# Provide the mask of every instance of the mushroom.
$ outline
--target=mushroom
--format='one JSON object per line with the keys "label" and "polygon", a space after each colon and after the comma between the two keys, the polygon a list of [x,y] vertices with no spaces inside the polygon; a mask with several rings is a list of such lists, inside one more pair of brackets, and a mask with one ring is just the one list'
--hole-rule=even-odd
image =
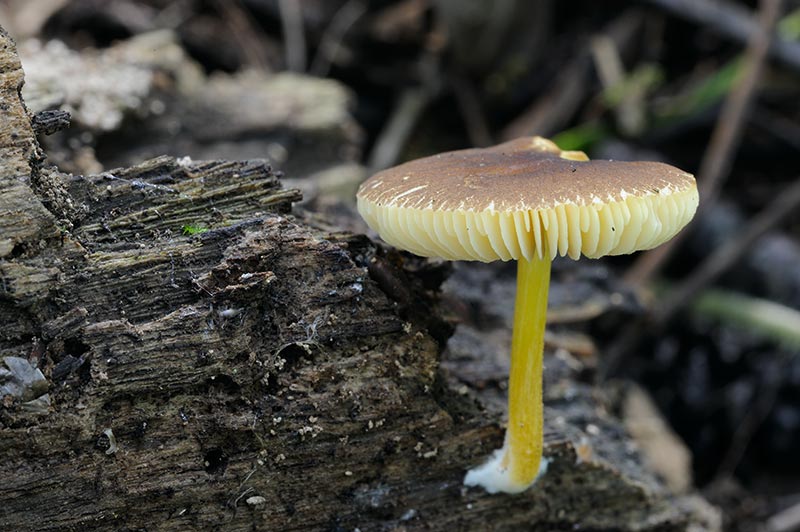
{"label": "mushroom", "polygon": [[416,160],[377,173],[362,184],[357,194],[358,210],[369,226],[391,245],[420,255],[455,260],[501,261],[518,260],[518,265],[508,393],[508,422],[503,446],[484,464],[469,471],[463,482],[469,486],[481,486],[490,492],[518,493],[528,488],[547,467],[543,455],[542,358],[551,261],[557,254],[577,259],[582,254],[591,258],[650,249],[670,239],[692,219],[699,201],[694,176],[668,165],[654,162],[589,161],[584,152],[562,151],[551,141],[541,137],[516,139],[490,148],[455,151]]}

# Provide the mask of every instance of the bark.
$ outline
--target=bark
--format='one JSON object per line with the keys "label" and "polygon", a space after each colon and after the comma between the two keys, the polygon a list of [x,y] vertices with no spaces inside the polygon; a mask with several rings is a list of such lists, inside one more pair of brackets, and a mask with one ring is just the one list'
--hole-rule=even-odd
{"label": "bark", "polygon": [[463,473],[501,444],[500,416],[484,410],[479,389],[455,389],[438,366],[451,327],[443,320],[436,291],[447,271],[439,265],[388,252],[362,235],[324,230],[290,213],[299,192],[286,189],[264,161],[192,162],[163,157],[93,176],[74,178],[44,167],[19,90],[23,75],[10,38],[2,32],[0,48],[0,190],[0,444],[0,530],[545,530],[570,527],[623,530],[707,530],[709,510],[699,498],[672,495],[644,468],[618,421],[597,405],[602,393],[550,358],[546,455],[551,461],[549,472],[534,488],[518,496],[492,495],[462,486]]}
{"label": "bark", "polygon": [[13,43],[5,31],[0,28],[0,113],[0,165],[0,195],[2,202],[0,212],[0,258],[13,254],[16,244],[53,234],[55,230],[54,221],[51,215],[36,198],[32,190],[32,162],[41,158],[41,153],[36,142],[27,110],[19,94],[24,81],[23,72]]}

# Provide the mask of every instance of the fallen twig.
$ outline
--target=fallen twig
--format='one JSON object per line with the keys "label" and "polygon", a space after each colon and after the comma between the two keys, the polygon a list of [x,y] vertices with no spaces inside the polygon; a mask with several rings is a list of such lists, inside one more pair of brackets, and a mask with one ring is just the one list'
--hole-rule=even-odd
{"label": "fallen twig", "polygon": [[420,69],[422,73],[423,82],[421,86],[410,87],[403,90],[388,121],[378,136],[368,161],[368,168],[373,171],[379,170],[394,165],[398,159],[419,118],[431,102],[441,93],[442,85],[441,76],[438,65],[438,59],[433,55],[429,54],[420,59]]}
{"label": "fallen twig", "polygon": [[349,0],[337,11],[324,31],[320,40],[317,52],[308,71],[313,75],[320,77],[326,77],[332,64],[336,62],[345,35],[358,19],[366,13],[367,9],[362,0]]}
{"label": "fallen twig", "polygon": [[[589,42],[561,71],[561,73],[552,83],[548,92],[533,102],[531,106],[524,111],[504,128],[500,135],[503,141],[531,134],[550,135],[564,127],[586,97],[592,66]],[[638,10],[628,10],[611,22],[602,33],[610,39],[618,49],[624,48],[637,32],[643,20],[643,13]]]}
{"label": "fallen twig", "polygon": [[492,135],[479,97],[473,83],[467,79],[457,75],[450,75],[450,83],[466,127],[466,131],[473,146],[480,147],[484,147],[493,144]]}
{"label": "fallen twig", "polygon": [[432,92],[422,87],[411,87],[403,90],[399,98],[390,118],[378,137],[369,158],[368,167],[374,171],[389,167],[396,163],[402,150],[411,134],[419,118],[432,100]]}
{"label": "fallen twig", "polygon": [[[759,23],[740,5],[725,1],[697,0],[644,0],[668,11],[674,15],[712,28],[719,33],[741,43],[752,41],[759,32]],[[800,43],[786,40],[774,39],[768,51],[770,56],[796,69],[800,69]]]}
{"label": "fallen twig", "polygon": [[[709,285],[748,251],[756,240],[786,217],[794,212],[800,202],[800,179],[798,179],[765,208],[752,220],[739,238],[733,239],[718,249],[701,264],[690,277],[664,297],[663,301],[652,317],[652,321],[659,327],[665,326],[676,314],[686,304],[705,287]],[[637,320],[628,327],[606,351],[604,363],[599,372],[602,377],[615,373],[626,353],[630,352],[638,343],[647,327],[643,326],[643,320]]]}
{"label": "fallen twig", "polygon": [[306,42],[305,38],[302,11],[302,4],[294,0],[279,0],[278,4],[282,27],[285,46],[285,58],[287,69],[292,71],[299,72],[305,71],[307,62]]}
{"label": "fallen twig", "polygon": [[787,366],[785,357],[776,360],[772,360],[757,390],[750,399],[750,405],[732,437],[729,445],[715,475],[715,480],[728,479],[732,477],[758,428],[763,424],[775,404],[782,383],[785,379]]}
{"label": "fallen twig", "polygon": [[[769,48],[772,34],[782,11],[783,0],[761,0],[759,12],[759,31],[753,33],[744,57],[740,79],[726,99],[698,172],[698,185],[701,201],[695,221],[704,215],[715,202],[724,181],[730,173],[731,166],[743,134],[743,129],[755,96]],[[625,279],[634,284],[642,284],[651,279],[661,268],[689,232],[684,231],[669,242],[641,256],[626,273]]]}
{"label": "fallen twig", "polygon": [[789,532],[797,530],[800,526],[800,503],[796,503],[769,518],[766,522],[766,528],[767,532]]}
{"label": "fallen twig", "polygon": [[230,29],[231,36],[237,45],[249,66],[268,72],[272,70],[268,55],[266,51],[265,42],[259,34],[250,14],[245,7],[241,4],[241,0],[230,2],[223,0],[215,0],[214,5],[220,12]]}
{"label": "fallen twig", "polygon": [[703,288],[709,285],[731,266],[740,260],[758,238],[781,222],[786,217],[795,212],[800,204],[800,179],[799,178],[784,191],[778,194],[772,202],[761,210],[757,216],[751,220],[739,237],[732,239],[717,249],[701,263],[699,267],[674,290],[667,294],[659,307],[655,312],[654,321],[659,325],[664,325]]}

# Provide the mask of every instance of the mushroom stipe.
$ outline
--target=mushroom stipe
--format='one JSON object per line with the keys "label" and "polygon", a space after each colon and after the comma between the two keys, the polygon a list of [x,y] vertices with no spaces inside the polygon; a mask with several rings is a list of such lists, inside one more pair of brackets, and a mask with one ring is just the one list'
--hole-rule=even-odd
{"label": "mushroom stipe", "polygon": [[517,139],[490,148],[455,151],[412,161],[376,174],[362,184],[357,195],[358,209],[371,228],[392,245],[422,256],[434,256],[454,260],[519,260],[512,343],[508,422],[504,445],[486,463],[467,472],[464,484],[483,487],[490,492],[516,493],[527,489],[547,467],[543,457],[542,355],[551,259],[558,255],[576,258],[624,254],[654,247],[670,239],[692,219],[699,203],[695,179],[688,173],[659,162],[589,161],[584,152],[562,151],[552,141],[539,137]]}

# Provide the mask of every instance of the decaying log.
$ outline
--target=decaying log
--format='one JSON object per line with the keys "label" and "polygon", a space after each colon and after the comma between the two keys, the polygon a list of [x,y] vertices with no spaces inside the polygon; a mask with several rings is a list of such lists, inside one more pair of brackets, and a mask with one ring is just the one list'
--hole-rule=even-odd
{"label": "decaying log", "polygon": [[549,358],[546,452],[552,464],[535,488],[518,496],[492,495],[462,486],[463,473],[501,444],[500,415],[484,410],[478,388],[455,388],[439,367],[439,358],[452,328],[441,318],[437,289],[446,272],[435,264],[386,251],[362,235],[321,230],[290,213],[299,193],[284,188],[265,162],[195,162],[164,157],[89,177],[70,177],[43,167],[27,113],[17,93],[23,76],[10,39],[3,32],[0,50],[2,120],[0,127],[0,396],[0,530],[478,530],[582,528],[625,530],[705,530],[714,526],[704,502],[693,496],[674,496],[645,468],[618,420],[602,408],[603,392],[582,382],[556,357]]}
{"label": "decaying log", "polygon": [[0,28],[0,196],[2,200],[0,207],[0,258],[11,255],[18,244],[55,234],[54,219],[34,195],[31,182],[33,171],[31,163],[42,157],[35,139],[30,120],[20,94],[24,78],[22,69],[12,41],[6,32]]}
{"label": "decaying log", "polygon": [[71,113],[73,128],[44,142],[50,156],[77,173],[92,173],[97,171],[79,157],[76,146],[97,148],[98,157],[107,165],[128,166],[164,153],[190,156],[196,159],[244,159],[268,156],[273,166],[299,179],[336,165],[358,161],[361,131],[350,112],[355,100],[345,86],[333,80],[286,72],[269,74],[263,71],[247,71],[229,75],[218,73],[207,77],[200,65],[187,56],[177,35],[167,31],[154,31],[123,40],[105,49],[75,51],[58,41],[43,43],[31,39],[21,44],[20,51],[27,75],[23,94],[29,109],[35,112],[46,111],[59,107]]}

